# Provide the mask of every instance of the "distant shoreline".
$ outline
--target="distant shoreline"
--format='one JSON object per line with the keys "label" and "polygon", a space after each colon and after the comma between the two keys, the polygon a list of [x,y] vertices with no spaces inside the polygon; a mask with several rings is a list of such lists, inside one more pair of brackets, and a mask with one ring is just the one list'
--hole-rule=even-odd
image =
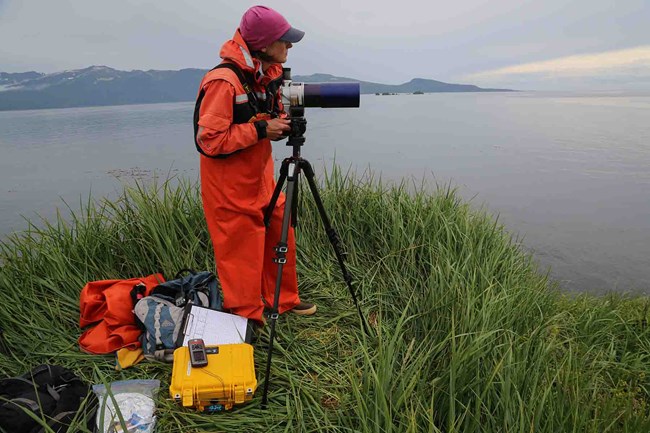
{"label": "distant shoreline", "polygon": [[[129,105],[140,104],[186,102],[195,100],[200,82],[207,70],[197,69],[184,69],[176,71],[142,70],[122,71],[103,66],[92,66],[84,69],[47,74],[32,71],[23,73],[8,73],[0,72],[0,111],[11,111],[41,109]],[[515,91],[510,89],[490,89],[468,84],[456,84],[421,78],[415,78],[405,83],[393,85],[377,83],[319,73],[306,76],[293,76],[294,81],[309,83],[330,83],[353,82],[359,83],[361,94],[391,93],[410,94],[415,92],[430,93],[507,92]]]}

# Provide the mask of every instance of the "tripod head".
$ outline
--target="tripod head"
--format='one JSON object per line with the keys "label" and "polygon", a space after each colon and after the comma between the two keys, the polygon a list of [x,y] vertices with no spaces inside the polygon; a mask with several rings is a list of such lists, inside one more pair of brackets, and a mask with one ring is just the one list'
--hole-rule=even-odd
{"label": "tripod head", "polygon": [[299,116],[295,117],[293,116],[289,118],[291,121],[291,129],[289,133],[289,138],[298,138],[303,137],[306,130],[307,119],[303,116]]}
{"label": "tripod head", "polygon": [[306,131],[307,121],[304,115],[304,107],[291,107],[289,111],[289,120],[291,121],[290,126],[291,128],[288,134],[288,139],[286,145],[293,147],[293,157],[300,157],[300,147],[304,145],[305,141],[304,135]]}
{"label": "tripod head", "polygon": [[290,118],[291,122],[291,129],[289,132],[288,140],[286,144],[288,146],[299,147],[303,145],[305,141],[304,133],[306,132],[307,119],[303,116],[299,116],[295,117],[291,116]]}

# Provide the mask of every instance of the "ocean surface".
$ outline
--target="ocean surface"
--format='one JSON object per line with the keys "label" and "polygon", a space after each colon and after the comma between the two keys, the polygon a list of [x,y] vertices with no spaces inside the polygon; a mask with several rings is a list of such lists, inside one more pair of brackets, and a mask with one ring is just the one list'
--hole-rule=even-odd
{"label": "ocean surface", "polygon": [[[369,169],[387,181],[410,181],[453,186],[476,207],[494,213],[510,232],[518,236],[540,265],[565,291],[601,294],[612,291],[650,294],[650,97],[612,94],[596,95],[533,93],[465,93],[385,96],[363,95],[359,109],[307,109],[307,140],[301,155],[312,162],[318,174],[334,163],[361,173]],[[0,112],[0,237],[27,228],[26,220],[53,219],[58,211],[67,214],[67,208],[77,209],[91,198],[116,197],[124,182],[176,176],[198,179],[198,156],[192,141],[192,102],[130,106]],[[278,161],[292,152],[282,141],[273,146]]]}

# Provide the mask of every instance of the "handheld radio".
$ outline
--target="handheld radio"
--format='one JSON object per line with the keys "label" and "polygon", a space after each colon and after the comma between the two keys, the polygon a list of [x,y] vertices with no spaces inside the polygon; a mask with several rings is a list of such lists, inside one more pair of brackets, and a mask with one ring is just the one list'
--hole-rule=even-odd
{"label": "handheld radio", "polygon": [[197,368],[204,367],[208,365],[208,361],[205,346],[203,339],[192,339],[188,341],[188,346],[190,358],[191,365],[193,368]]}

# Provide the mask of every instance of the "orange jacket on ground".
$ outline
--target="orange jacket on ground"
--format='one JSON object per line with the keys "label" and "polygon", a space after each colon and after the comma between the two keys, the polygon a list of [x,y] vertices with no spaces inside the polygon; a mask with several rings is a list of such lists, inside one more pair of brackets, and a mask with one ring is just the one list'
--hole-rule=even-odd
{"label": "orange jacket on ground", "polygon": [[105,354],[113,352],[123,347],[134,348],[141,347],[138,339],[142,331],[136,324],[133,312],[133,301],[131,297],[131,292],[135,285],[141,283],[146,287],[145,296],[149,294],[154,287],[165,280],[161,274],[154,274],[146,277],[123,280],[105,280],[89,282],[83,288],[80,295],[80,319],[79,323],[81,328],[90,327],[83,332],[78,341],[81,349],[87,352],[95,354]]}
{"label": "orange jacket on ground", "polygon": [[[280,239],[285,194],[280,195],[268,229],[264,226],[263,215],[275,187],[272,147],[269,139],[259,137],[254,121],[271,117],[267,114],[252,118],[246,123],[234,123],[237,104],[248,104],[248,97],[239,79],[233,71],[222,67],[208,72],[203,79],[199,91],[204,90],[205,95],[201,104],[197,141],[204,153],[211,155],[232,154],[225,158],[211,158],[200,154],[200,169],[202,198],[206,220],[214,248],[217,271],[224,295],[224,307],[239,315],[261,321],[265,302],[270,307],[273,303],[278,265],[273,262],[273,248]],[[259,98],[265,98],[268,84],[282,76],[282,67],[277,63],[262,74],[259,60],[253,58],[238,30],[232,39],[222,46],[220,56],[224,61],[234,63],[243,71],[255,77],[254,90]],[[289,252],[283,270],[280,303],[280,313],[292,308],[299,303],[296,274],[294,230],[290,229],[288,240]]]}

